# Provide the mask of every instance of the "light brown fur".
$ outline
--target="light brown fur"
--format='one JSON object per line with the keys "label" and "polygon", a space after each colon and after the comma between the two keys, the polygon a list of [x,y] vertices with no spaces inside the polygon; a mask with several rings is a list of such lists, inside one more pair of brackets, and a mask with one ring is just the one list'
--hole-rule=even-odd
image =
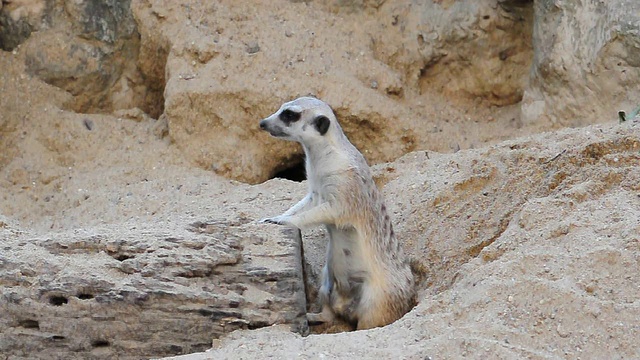
{"label": "light brown fur", "polygon": [[261,128],[280,138],[301,142],[305,151],[309,192],[307,196],[282,215],[261,220],[264,222],[306,228],[322,224],[328,229],[329,241],[319,296],[323,309],[319,314],[307,314],[309,322],[331,322],[336,315],[356,325],[358,329],[366,329],[386,325],[402,317],[414,304],[414,283],[408,260],[404,255],[401,244],[397,240],[384,201],[371,176],[370,169],[361,153],[346,138],[331,108],[323,102],[314,98],[301,98],[282,105],[279,111],[260,122]]}

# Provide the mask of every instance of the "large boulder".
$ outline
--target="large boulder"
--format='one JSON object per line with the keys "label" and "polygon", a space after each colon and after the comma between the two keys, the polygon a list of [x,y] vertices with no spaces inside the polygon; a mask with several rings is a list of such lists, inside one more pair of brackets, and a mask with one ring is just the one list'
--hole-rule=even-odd
{"label": "large boulder", "polygon": [[69,92],[74,96],[65,106],[79,112],[110,112],[120,109],[140,108],[153,117],[158,117],[163,109],[162,86],[157,85],[164,79],[150,76],[137,68],[137,60],[140,49],[140,35],[130,8],[130,1],[97,1],[32,0],[11,2],[0,9],[0,49],[26,53],[24,59],[28,73]]}
{"label": "large boulder", "polygon": [[[416,147],[409,122],[410,116],[389,97],[370,88],[374,78],[358,78],[366,73],[377,74],[380,87],[384,87],[386,79],[398,83],[392,70],[373,58],[367,43],[356,43],[348,53],[334,44],[337,38],[346,36],[351,30],[348,24],[338,24],[330,14],[303,3],[295,4],[283,1],[266,4],[256,4],[250,8],[229,3],[209,4],[187,9],[179,8],[165,15],[168,19],[158,24],[172,44],[167,64],[165,98],[165,112],[170,138],[196,164],[224,176],[252,183],[264,181],[280,170],[300,161],[301,150],[292,144],[272,139],[260,132],[257,123],[292,97],[311,93],[323,98],[333,105],[353,140],[373,161],[388,160]],[[158,13],[165,10],[141,1],[135,4],[134,12],[140,21],[141,31],[157,24]],[[309,46],[291,47],[296,43],[309,43]],[[277,22],[272,19],[274,13],[283,18]],[[195,18],[194,12],[208,15]],[[404,135],[406,141],[396,141]]]}

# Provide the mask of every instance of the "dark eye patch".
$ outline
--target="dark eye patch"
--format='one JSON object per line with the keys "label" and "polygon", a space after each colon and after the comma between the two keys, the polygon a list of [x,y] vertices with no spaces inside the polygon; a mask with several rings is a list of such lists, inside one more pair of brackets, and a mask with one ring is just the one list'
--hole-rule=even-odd
{"label": "dark eye patch", "polygon": [[293,111],[289,109],[285,109],[279,116],[280,120],[284,122],[287,126],[291,123],[298,121],[301,117],[301,113]]}
{"label": "dark eye patch", "polygon": [[330,126],[330,121],[326,116],[322,115],[321,115],[313,119],[312,123],[320,134],[321,135],[325,135],[328,130]]}

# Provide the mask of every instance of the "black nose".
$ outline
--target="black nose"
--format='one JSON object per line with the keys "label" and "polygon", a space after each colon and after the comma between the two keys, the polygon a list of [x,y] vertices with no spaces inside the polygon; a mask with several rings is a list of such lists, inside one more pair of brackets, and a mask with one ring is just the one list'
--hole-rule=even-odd
{"label": "black nose", "polygon": [[261,120],[259,124],[260,128],[260,129],[264,130],[266,127],[266,120]]}

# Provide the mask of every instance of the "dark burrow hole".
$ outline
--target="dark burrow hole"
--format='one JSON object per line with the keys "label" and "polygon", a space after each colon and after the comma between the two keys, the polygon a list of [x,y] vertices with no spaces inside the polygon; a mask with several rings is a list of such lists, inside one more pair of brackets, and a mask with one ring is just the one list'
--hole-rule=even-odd
{"label": "dark burrow hole", "polygon": [[304,160],[300,160],[291,166],[284,169],[276,173],[272,178],[278,178],[287,179],[292,181],[301,182],[306,180],[306,173]]}
{"label": "dark burrow hole", "polygon": [[53,335],[51,338],[52,340],[57,341],[65,340],[66,338],[63,336],[57,335]]}
{"label": "dark burrow hole", "polygon": [[169,352],[176,355],[181,354],[183,353],[183,349],[181,346],[177,345],[170,345],[169,348]]}
{"label": "dark burrow hole", "polygon": [[189,270],[177,273],[176,275],[177,277],[188,278],[202,278],[209,277],[212,273],[212,271],[199,270],[195,269],[197,270]]}
{"label": "dark burrow hole", "polygon": [[38,321],[30,319],[26,319],[28,320],[24,320],[20,321],[19,326],[24,328],[31,329],[39,329],[39,325]]}
{"label": "dark burrow hole", "polygon": [[62,296],[53,296],[49,299],[49,303],[55,306],[60,306],[68,303],[68,299],[66,297]]}
{"label": "dark burrow hole", "polygon": [[82,300],[86,300],[93,299],[94,297],[94,295],[87,293],[81,293],[77,295],[77,298]]}
{"label": "dark burrow hole", "polygon": [[266,321],[256,321],[254,322],[250,322],[247,327],[248,327],[249,330],[253,330],[269,326],[269,323]]}
{"label": "dark burrow hole", "polygon": [[115,254],[111,255],[113,258],[119,261],[123,261],[125,260],[134,258],[134,256],[133,255],[121,254]]}
{"label": "dark burrow hole", "polygon": [[502,2],[501,1],[501,6],[510,7],[514,7],[512,6],[519,7],[532,6],[532,5],[534,1],[532,0],[506,0]]}
{"label": "dark burrow hole", "polygon": [[96,340],[92,342],[92,346],[95,348],[103,347],[107,347],[111,345],[110,344],[108,341],[104,340]]}

